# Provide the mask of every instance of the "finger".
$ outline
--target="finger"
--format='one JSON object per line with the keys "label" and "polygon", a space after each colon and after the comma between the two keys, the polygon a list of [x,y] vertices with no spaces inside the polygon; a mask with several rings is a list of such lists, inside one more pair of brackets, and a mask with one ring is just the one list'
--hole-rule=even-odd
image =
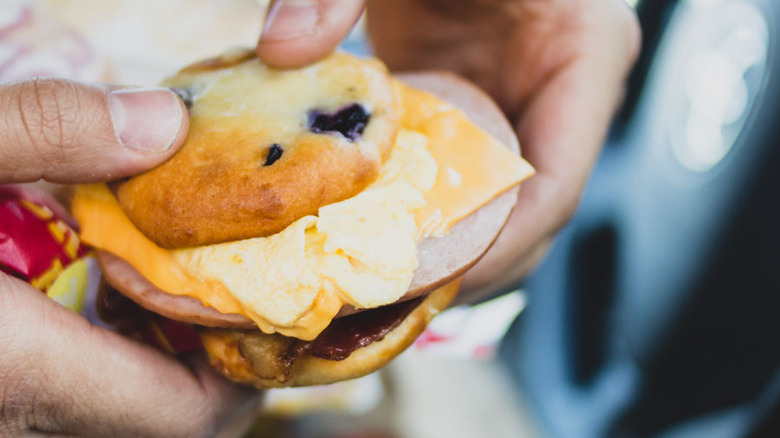
{"label": "finger", "polygon": [[365,0],[274,0],[269,7],[260,39],[256,49],[259,57],[269,65],[279,68],[290,68],[299,67],[313,62],[326,56],[336,49],[348,34],[362,13]]}
{"label": "finger", "polygon": [[468,274],[464,281],[464,288],[484,286],[499,287],[499,280],[515,281],[525,275],[531,266],[523,260],[538,243],[549,240],[573,214],[578,204],[579,196],[600,149],[611,112],[613,100],[604,94],[594,99],[588,87],[598,87],[582,76],[584,67],[574,63],[547,83],[524,113],[517,126],[524,156],[536,169],[535,175],[521,184],[518,201],[501,234],[491,249]]}
{"label": "finger", "polygon": [[[620,8],[605,8],[602,13],[609,14],[598,21],[624,27],[619,30],[604,28],[601,34],[594,35],[583,48],[581,54],[551,76],[540,88],[516,123],[517,131],[524,157],[535,166],[537,173],[521,186],[518,201],[508,222],[495,245],[464,279],[464,288],[503,288],[517,283],[538,261],[554,235],[573,215],[579,203],[579,198],[603,144],[611,120],[623,94],[623,83],[637,55],[639,35],[635,18],[622,4]],[[614,34],[625,35],[623,39],[615,40]]]}
{"label": "finger", "polygon": [[188,115],[183,103],[172,91],[163,88],[139,89],[84,84],[58,79],[35,79],[30,81],[0,85],[0,152],[0,183],[29,182],[44,179],[53,182],[69,183],[108,180],[139,173],[161,163],[172,155],[185,138],[188,127]]}
{"label": "finger", "polygon": [[257,398],[257,391],[228,383],[201,361],[194,361],[191,369],[169,356],[111,332],[92,326],[80,316],[60,306],[23,282],[6,276],[0,276],[0,308],[5,310],[0,316],[0,401],[0,416],[0,436],[4,424],[14,436],[28,430],[84,436],[212,436],[249,401]]}

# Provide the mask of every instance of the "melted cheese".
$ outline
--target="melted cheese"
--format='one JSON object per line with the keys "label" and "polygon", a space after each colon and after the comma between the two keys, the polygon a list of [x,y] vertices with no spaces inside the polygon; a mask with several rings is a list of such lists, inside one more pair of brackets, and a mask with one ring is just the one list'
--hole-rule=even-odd
{"label": "melted cheese", "polygon": [[367,308],[394,302],[407,290],[417,264],[416,242],[429,235],[443,235],[453,224],[532,173],[529,165],[472,123],[459,110],[428,93],[398,84],[406,113],[395,147],[376,182],[356,197],[322,208],[317,216],[304,216],[278,235],[192,249],[168,251],[158,247],[135,229],[105,185],[85,186],[79,189],[73,205],[74,214],[81,225],[83,240],[90,245],[120,255],[159,288],[173,294],[192,296],[223,313],[240,313],[253,320],[262,331],[311,340],[326,327],[344,303]]}
{"label": "melted cheese", "polygon": [[295,327],[278,328],[251,309],[244,308],[223,284],[199,281],[175,260],[175,253],[161,248],[152,242],[133,226],[112,194],[103,183],[85,186],[79,186],[74,197],[72,208],[74,216],[79,222],[83,241],[94,247],[118,254],[157,287],[169,293],[197,298],[206,305],[226,314],[236,313],[244,315],[254,321],[263,332],[270,333],[278,331],[284,335],[304,339],[312,339],[319,333],[314,327],[326,326],[340,309],[342,302],[335,297],[321,294],[315,298],[309,310],[302,314]]}

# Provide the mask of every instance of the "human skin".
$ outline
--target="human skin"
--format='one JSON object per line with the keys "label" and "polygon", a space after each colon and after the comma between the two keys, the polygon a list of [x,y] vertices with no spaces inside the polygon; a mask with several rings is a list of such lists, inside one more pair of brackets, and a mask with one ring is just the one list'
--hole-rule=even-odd
{"label": "human skin", "polygon": [[[639,33],[632,12],[619,0],[372,0],[368,5],[368,28],[377,52],[394,70],[447,69],[468,77],[494,96],[515,126],[526,158],[537,168],[537,174],[523,184],[517,207],[495,247],[467,277],[467,300],[519,279],[538,261],[553,234],[570,218],[601,145],[612,114],[619,102],[625,77],[638,51]],[[227,382],[211,370],[201,355],[177,359],[88,323],[83,317],[64,309],[22,281],[0,274],[0,431],[0,436],[74,435],[79,436],[212,436],[239,417],[250,418],[260,393]],[[59,183],[106,181],[135,174],[160,164],[180,147],[188,126],[187,114],[177,97],[164,90],[140,90],[135,93],[116,93],[117,87],[81,84],[53,78],[0,85],[0,183],[19,183],[43,180]],[[362,0],[291,0],[274,2],[258,46],[258,55],[271,65],[294,68],[329,54],[351,29],[365,5]]]}
{"label": "human skin", "polygon": [[[54,434],[85,436],[211,436],[259,395],[255,392],[227,382],[216,374],[202,357],[193,356],[180,361],[120,335],[91,325],[82,317],[60,306],[21,280],[0,274],[0,406],[0,436],[34,436]],[[41,180],[65,184],[104,181],[135,174],[159,164],[172,155],[184,141],[188,127],[188,112],[177,96],[166,89],[121,89],[111,86],[82,84],[58,79],[37,79],[0,86],[0,184],[31,182]]]}

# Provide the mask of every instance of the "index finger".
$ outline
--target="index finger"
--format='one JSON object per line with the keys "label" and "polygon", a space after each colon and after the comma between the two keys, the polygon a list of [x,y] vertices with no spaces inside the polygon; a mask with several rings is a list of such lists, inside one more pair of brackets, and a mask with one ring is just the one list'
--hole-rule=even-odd
{"label": "index finger", "polygon": [[259,58],[269,65],[279,68],[290,68],[301,67],[325,57],[336,49],[349,33],[363,12],[365,0],[274,0],[269,7],[261,36],[256,49]]}

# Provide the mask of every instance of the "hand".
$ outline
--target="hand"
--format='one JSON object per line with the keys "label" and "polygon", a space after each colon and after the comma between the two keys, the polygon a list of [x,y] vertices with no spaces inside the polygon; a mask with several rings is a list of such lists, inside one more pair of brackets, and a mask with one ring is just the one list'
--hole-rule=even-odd
{"label": "hand", "polygon": [[[231,384],[219,377],[201,357],[192,357],[182,362],[117,334],[91,325],[82,317],[62,307],[22,281],[0,274],[0,428],[0,436],[13,436],[39,433],[87,436],[211,436],[237,414],[249,411],[258,392]],[[22,183],[41,179],[64,183],[104,181],[138,173],[161,163],[176,151],[185,138],[188,126],[188,112],[176,95],[165,89],[120,89],[108,86],[86,85],[60,80],[44,79],[0,86],[0,183]]]}
{"label": "hand", "polygon": [[[368,3],[368,31],[376,53],[394,70],[445,69],[461,74],[482,87],[497,101],[516,128],[525,158],[535,166],[537,173],[522,185],[517,205],[506,227],[491,250],[465,277],[462,295],[472,299],[517,283],[541,258],[554,235],[572,216],[590,171],[599,152],[612,116],[621,99],[625,78],[638,54],[640,35],[634,15],[623,0],[581,0],[568,2],[551,0],[373,0]],[[330,52],[347,33],[362,11],[363,1],[336,2],[332,1],[277,0],[273,2],[266,28],[258,46],[258,54],[268,62],[283,67],[302,65]],[[306,56],[278,62],[277,58],[290,48],[306,48]],[[307,17],[308,26],[288,24],[298,17]]]}
{"label": "hand", "polygon": [[515,126],[524,156],[538,172],[522,185],[517,205],[500,237],[485,257],[464,278],[464,291],[470,299],[517,283],[541,258],[555,233],[568,221],[576,209],[580,195],[604,140],[611,118],[621,100],[625,79],[638,53],[640,36],[635,16],[623,0],[472,0],[455,2],[447,0],[396,0],[368,2],[368,31],[377,54],[394,70],[427,69],[448,69],[466,76],[491,94]]}

